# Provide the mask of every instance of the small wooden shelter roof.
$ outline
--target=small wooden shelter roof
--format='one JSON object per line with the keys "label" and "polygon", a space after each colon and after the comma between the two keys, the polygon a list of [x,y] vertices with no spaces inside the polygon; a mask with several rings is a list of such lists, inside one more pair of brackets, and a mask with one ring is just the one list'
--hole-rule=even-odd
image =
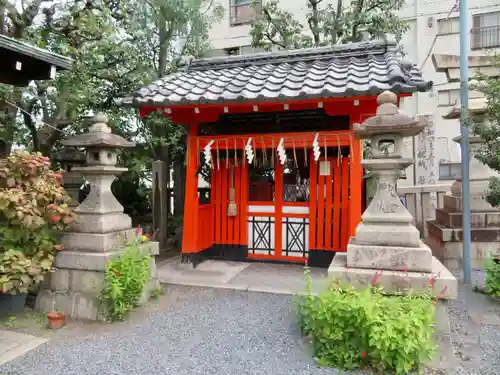
{"label": "small wooden shelter roof", "polygon": [[333,97],[342,98],[361,96],[373,96],[389,90],[397,94],[411,94],[418,91],[428,91],[432,86],[432,82],[425,81],[417,66],[403,59],[396,41],[387,39],[326,47],[236,56],[198,59],[185,62],[180,71],[167,76],[150,84],[127,96],[116,100],[116,104],[136,107],[155,106],[161,107],[198,105],[203,104],[233,104],[249,102],[276,102]]}
{"label": "small wooden shelter roof", "polygon": [[0,56],[3,56],[0,60],[0,82],[11,85],[20,86],[24,86],[33,80],[43,80],[51,78],[51,70],[53,66],[57,70],[69,69],[72,63],[71,59],[28,44],[4,35],[0,35]]}

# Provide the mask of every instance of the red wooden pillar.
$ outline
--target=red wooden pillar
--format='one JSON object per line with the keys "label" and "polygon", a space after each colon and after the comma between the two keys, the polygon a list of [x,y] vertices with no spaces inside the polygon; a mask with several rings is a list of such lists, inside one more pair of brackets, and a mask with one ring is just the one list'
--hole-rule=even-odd
{"label": "red wooden pillar", "polygon": [[187,160],[186,177],[185,200],[182,246],[182,253],[190,254],[191,253],[196,253],[200,251],[197,246],[198,230],[198,208],[199,204],[198,197],[198,178],[196,174],[198,166],[197,165],[197,146],[196,139],[198,124],[191,124],[189,127],[189,133],[187,139]]}

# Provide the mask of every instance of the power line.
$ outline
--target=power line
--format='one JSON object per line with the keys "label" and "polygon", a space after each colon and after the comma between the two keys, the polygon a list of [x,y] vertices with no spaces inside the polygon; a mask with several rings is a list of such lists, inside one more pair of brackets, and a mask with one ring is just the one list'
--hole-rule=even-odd
{"label": "power line", "polygon": [[7,100],[4,100],[7,104],[15,108],[28,115],[34,121],[36,125],[41,126],[46,126],[62,133],[68,135],[70,135],[70,133],[53,126],[38,119],[33,115],[22,108],[11,102]]}

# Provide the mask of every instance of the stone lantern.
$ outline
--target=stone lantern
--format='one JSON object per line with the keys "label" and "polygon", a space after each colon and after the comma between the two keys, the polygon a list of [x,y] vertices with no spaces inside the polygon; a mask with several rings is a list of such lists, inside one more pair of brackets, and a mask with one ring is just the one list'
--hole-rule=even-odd
{"label": "stone lantern", "polygon": [[76,208],[79,204],[79,196],[80,190],[85,181],[80,172],[75,172],[72,168],[84,166],[85,162],[85,154],[77,149],[71,148],[65,148],[56,154],[56,159],[61,165],[64,171],[63,180],[63,185],[68,194],[71,198],[70,208]]}
{"label": "stone lantern", "polygon": [[377,99],[378,107],[376,115],[366,120],[363,124],[354,126],[354,134],[359,139],[371,139],[371,149],[372,159],[363,160],[363,167],[370,171],[377,184],[377,191],[356,229],[355,237],[351,238],[347,248],[347,254],[337,253],[328,271],[329,275],[335,279],[350,283],[355,287],[370,285],[374,278],[378,279],[376,283],[389,293],[422,292],[427,289],[429,279],[436,279],[435,286],[441,292],[444,288],[443,298],[456,298],[456,280],[432,254],[431,249],[421,241],[419,231],[413,224],[413,218],[401,201],[396,188],[396,184],[402,170],[413,164],[413,159],[403,157],[403,138],[418,135],[427,125],[402,114],[397,106],[397,96],[390,92],[383,92]]}
{"label": "stone lantern", "polygon": [[123,208],[111,191],[111,186],[118,175],[128,170],[126,168],[116,167],[117,159],[117,152],[118,148],[135,147],[134,143],[126,140],[120,136],[112,133],[107,124],[107,117],[102,114],[96,114],[93,118],[93,123],[88,132],[70,138],[61,142],[68,147],[81,147],[86,149],[86,167],[74,167],[72,171],[81,173],[90,185],[90,193],[75,211],[79,215],[74,227],[76,231],[91,233],[105,233],[115,230],[130,228],[132,224],[131,218],[123,213]]}
{"label": "stone lantern", "polygon": [[[77,319],[101,320],[103,317],[96,298],[104,286],[107,260],[121,253],[127,240],[136,236],[130,217],[123,212],[123,207],[111,192],[111,186],[116,177],[128,169],[116,166],[118,148],[133,147],[134,143],[128,141],[117,135],[113,134],[107,124],[107,118],[102,114],[96,114],[93,118],[93,123],[88,132],[68,138],[62,142],[66,147],[85,148],[86,166],[72,167],[71,171],[82,175],[90,184],[90,192],[86,198],[74,211],[78,215],[71,232],[65,233],[61,241],[65,249],[57,254],[54,264],[57,270],[50,276],[50,286],[39,293],[37,300],[37,309],[44,311],[61,311]],[[150,261],[150,270],[151,280],[142,298],[148,297],[151,290],[157,285],[155,261],[153,256]],[[147,242],[139,245],[141,253],[158,255],[158,242]]]}

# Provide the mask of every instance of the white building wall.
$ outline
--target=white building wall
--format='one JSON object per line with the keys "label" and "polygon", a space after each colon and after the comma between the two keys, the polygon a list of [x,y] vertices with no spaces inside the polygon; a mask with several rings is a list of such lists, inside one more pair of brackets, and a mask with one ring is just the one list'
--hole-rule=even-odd
{"label": "white building wall", "polygon": [[[460,133],[459,121],[455,120],[443,120],[441,116],[448,111],[458,98],[459,83],[447,83],[445,73],[436,73],[432,60],[432,54],[459,54],[458,0],[408,0],[400,13],[401,17],[408,20],[410,28],[401,41],[409,59],[421,67],[425,78],[434,82],[434,89],[430,92],[417,94],[410,98],[403,99],[401,109],[409,115],[426,115],[434,123],[424,134],[414,140],[408,139],[406,143],[407,155],[411,156],[413,152],[416,160],[415,166],[408,169],[406,180],[401,180],[400,185],[431,184],[438,182],[439,161],[460,161],[459,146],[451,140]],[[226,9],[226,15],[221,22],[213,26],[210,36],[214,49],[218,50],[251,45],[251,39],[249,35],[250,25],[230,26],[229,12],[230,0],[219,0]],[[500,12],[500,0],[475,0],[469,2],[470,15],[469,26],[473,27],[473,15],[487,13]],[[306,26],[305,17],[307,11],[306,0],[281,0],[281,7],[291,12]],[[440,32],[440,22],[448,18],[449,33]],[[471,50],[470,55],[483,54],[489,50]],[[324,3],[335,4],[337,0],[325,0]],[[239,50],[244,53],[252,49],[246,48]]]}

